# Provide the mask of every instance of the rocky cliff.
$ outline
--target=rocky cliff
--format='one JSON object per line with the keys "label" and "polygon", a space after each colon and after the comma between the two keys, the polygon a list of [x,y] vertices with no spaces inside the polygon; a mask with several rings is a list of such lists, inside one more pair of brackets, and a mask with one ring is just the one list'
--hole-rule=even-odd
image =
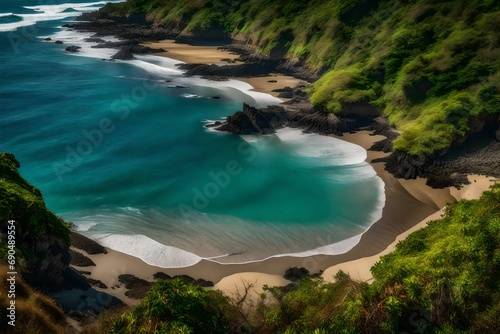
{"label": "rocky cliff", "polygon": [[18,171],[20,164],[11,153],[0,153],[0,256],[5,259],[7,255],[7,235],[9,220],[14,220],[16,260],[15,269],[22,274],[27,283],[43,291],[57,290],[64,286],[73,286],[78,275],[68,267],[71,259],[69,251],[70,239],[69,225],[50,211],[45,205],[40,191],[21,177]]}

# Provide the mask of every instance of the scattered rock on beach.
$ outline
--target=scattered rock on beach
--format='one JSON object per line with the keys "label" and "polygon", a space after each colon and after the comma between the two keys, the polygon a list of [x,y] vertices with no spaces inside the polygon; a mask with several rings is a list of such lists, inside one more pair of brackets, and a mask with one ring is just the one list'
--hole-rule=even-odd
{"label": "scattered rock on beach", "polygon": [[213,287],[214,285],[215,284],[211,281],[206,280],[199,278],[201,279],[197,279],[193,285],[197,285],[203,287]]}
{"label": "scattered rock on beach", "polygon": [[266,82],[271,83],[277,83],[277,80],[272,79],[274,80],[269,80]]}
{"label": "scattered rock on beach", "polygon": [[129,274],[123,274],[118,276],[118,280],[125,285],[125,288],[129,290],[124,294],[131,298],[140,299],[144,298],[144,297],[150,289],[152,287],[153,283],[139,278],[133,275]]}
{"label": "scattered rock on beach", "polygon": [[301,268],[296,267],[292,267],[287,270],[286,271],[282,277],[293,282],[295,282],[305,277],[309,276],[309,271],[305,268],[301,267]]}
{"label": "scattered rock on beach", "polygon": [[293,92],[293,88],[289,87],[290,86],[286,86],[283,88],[273,89],[272,92],[279,92],[277,93],[286,92]]}
{"label": "scattered rock on beach", "polygon": [[69,250],[71,257],[71,264],[77,266],[81,267],[94,266],[96,265],[91,259],[79,252],[78,252],[71,249]]}
{"label": "scattered rock on beach", "polygon": [[[133,54],[151,54],[161,52],[165,52],[165,49],[156,49],[145,46],[135,44],[136,42],[124,45],[116,54],[112,56],[112,59],[129,60],[134,59]],[[102,47],[102,45],[110,45],[107,43],[102,44],[93,47]]]}
{"label": "scattered rock on beach", "polygon": [[293,91],[283,91],[278,94],[278,97],[285,98],[293,98],[294,96],[294,95]]}
{"label": "scattered rock on beach", "polygon": [[73,247],[83,250],[89,254],[106,254],[107,252],[105,248],[93,240],[90,239],[78,233],[72,231],[71,236],[71,243]]}
{"label": "scattered rock on beach", "polygon": [[92,286],[96,286],[103,289],[107,289],[107,287],[102,281],[91,278],[87,278],[87,280]]}
{"label": "scattered rock on beach", "polygon": [[164,279],[162,280],[172,279],[170,278],[172,277],[167,274],[162,272],[158,272],[153,275],[153,278],[158,279]]}

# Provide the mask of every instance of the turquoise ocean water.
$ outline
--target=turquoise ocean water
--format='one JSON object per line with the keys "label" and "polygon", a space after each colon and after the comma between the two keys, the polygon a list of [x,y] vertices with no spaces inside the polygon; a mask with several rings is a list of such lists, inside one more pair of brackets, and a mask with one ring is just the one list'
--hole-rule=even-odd
{"label": "turquoise ocean water", "polygon": [[[142,56],[132,61],[102,61],[117,51],[91,48],[93,44],[83,40],[91,35],[60,28],[81,12],[98,9],[105,2],[12,0],[0,2],[0,151],[13,152],[21,163],[21,174],[41,190],[48,207],[76,225],[78,230],[110,247],[142,258],[149,263],[167,267],[180,267],[193,264],[203,258],[225,263],[240,263],[288,254],[302,256],[320,253],[332,254],[345,252],[357,243],[361,235],[380,217],[385,198],[382,182],[364,160],[367,154],[362,148],[333,138],[305,134],[293,129],[284,129],[272,136],[236,136],[207,130],[203,125],[209,120],[220,119],[240,109],[243,101],[256,106],[279,103],[277,99],[267,95],[248,91],[252,87],[239,81],[212,82],[198,78],[184,78],[174,65],[179,61],[152,56]],[[78,54],[68,54],[63,48],[73,44],[83,47]],[[183,85],[189,88],[172,88],[168,85]],[[57,39],[64,41],[63,45],[54,44]]]}

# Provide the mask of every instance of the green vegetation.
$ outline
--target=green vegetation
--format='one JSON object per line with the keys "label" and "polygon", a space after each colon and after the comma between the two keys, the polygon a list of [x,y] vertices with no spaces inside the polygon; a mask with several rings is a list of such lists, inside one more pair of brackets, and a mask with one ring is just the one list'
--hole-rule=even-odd
{"label": "green vegetation", "polygon": [[245,314],[217,291],[206,291],[199,287],[187,286],[178,280],[157,283],[138,307],[100,328],[102,332],[117,333],[199,333],[361,333],[498,333],[500,329],[500,251],[500,184],[496,184],[478,200],[463,200],[447,206],[445,217],[432,222],[425,228],[414,233],[398,244],[395,251],[383,257],[371,268],[374,278],[371,284],[355,282],[344,272],[337,273],[335,283],[324,283],[321,278],[301,280],[295,288],[283,287],[268,288],[260,303]]}
{"label": "green vegetation", "polygon": [[[7,275],[8,269],[6,265],[0,264],[0,316],[2,320],[0,323],[0,333],[7,333],[38,334],[61,334],[66,333],[65,328],[66,325],[65,316],[60,307],[56,305],[54,301],[45,296],[40,293],[33,290],[17,275],[16,279],[15,298],[9,299],[7,293],[10,288],[9,275]],[[11,300],[15,300],[16,314],[15,327],[10,326],[7,322],[12,320],[8,318],[9,312],[7,309],[10,305]]]}
{"label": "green vegetation", "polygon": [[125,3],[108,5],[103,11],[125,15],[133,13],[146,13],[156,23],[188,32],[203,30],[215,26],[222,27],[236,39],[255,46],[258,51],[269,54],[276,50],[285,50],[285,57],[302,61],[313,70],[326,69],[326,73],[310,89],[312,102],[336,113],[341,112],[346,105],[356,102],[371,105],[389,117],[390,122],[404,133],[395,143],[395,149],[413,154],[422,153],[430,155],[449,147],[452,142],[469,132],[469,120],[473,117],[500,114],[500,2],[494,0],[448,1],[417,0],[413,1],[395,0],[356,0],[270,1],[265,3],[255,0],[201,0],[197,1],[179,0],[129,0]]}
{"label": "green vegetation", "polygon": [[[41,250],[36,248],[36,242],[39,241],[55,240],[60,239],[69,246],[70,240],[70,234],[68,224],[47,209],[44,202],[40,191],[21,177],[17,169],[21,166],[13,155],[9,153],[0,153],[0,227],[2,231],[7,231],[7,220],[15,219],[16,253],[17,263],[20,270],[24,270],[28,271],[37,267],[43,260],[44,254],[37,253]],[[7,259],[7,240],[2,238],[0,241],[0,259]]]}
{"label": "green vegetation", "polygon": [[201,333],[225,333],[236,332],[241,329],[242,318],[237,308],[230,303],[228,297],[223,296],[221,292],[206,290],[198,286],[187,285],[180,279],[157,282],[137,307],[121,316],[106,317],[96,329],[95,325],[88,333],[153,333],[178,334]]}

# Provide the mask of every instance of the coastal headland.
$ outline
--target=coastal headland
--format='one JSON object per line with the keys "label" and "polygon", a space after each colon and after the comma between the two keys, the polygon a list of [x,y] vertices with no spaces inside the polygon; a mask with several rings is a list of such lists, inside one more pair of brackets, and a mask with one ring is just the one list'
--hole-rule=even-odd
{"label": "coastal headland", "polygon": [[[338,116],[313,107],[304,91],[317,76],[298,64],[287,68],[284,60],[267,58],[240,44],[220,45],[200,45],[198,38],[179,38],[178,32],[160,28],[146,29],[134,22],[118,23],[108,19],[102,20],[91,13],[89,22],[82,22],[66,26],[71,29],[96,32],[95,37],[113,35],[123,38],[125,42],[101,44],[101,47],[117,47],[116,59],[132,59],[135,52],[164,56],[183,62],[178,66],[188,75],[199,75],[212,80],[236,79],[249,83],[256,90],[283,99],[283,104],[260,110],[245,105],[241,114],[228,118],[227,122],[209,125],[224,131],[239,133],[271,133],[276,129],[286,126],[297,127],[309,132],[331,135],[363,147],[368,152],[367,160],[385,184],[386,200],[382,216],[361,238],[358,244],[345,254],[301,257],[282,256],[254,262],[237,264],[222,264],[207,260],[202,260],[194,266],[183,268],[161,268],[150,265],[135,257],[109,249],[106,254],[88,254],[85,243],[74,249],[91,259],[95,266],[75,268],[84,272],[92,282],[102,282],[107,288],[96,288],[119,298],[128,304],[135,305],[139,300],[127,296],[126,284],[120,282],[119,275],[132,274],[143,282],[155,282],[155,274],[162,273],[169,276],[184,275],[213,282],[215,288],[223,291],[230,296],[235,296],[244,289],[245,282],[255,284],[255,291],[262,291],[262,286],[286,285],[291,282],[282,277],[286,270],[293,267],[304,267],[311,273],[319,273],[327,281],[331,281],[338,269],[348,273],[355,279],[370,281],[371,277],[370,268],[380,257],[392,251],[398,241],[417,229],[424,227],[428,221],[440,218],[446,203],[465,198],[476,198],[494,182],[499,170],[499,161],[489,153],[498,150],[499,143],[491,141],[480,150],[441,162],[436,160],[419,169],[418,177],[398,178],[387,170],[387,161],[391,162],[392,141],[399,136],[399,132],[389,126],[387,121],[378,114],[361,106]],[[254,122],[241,123],[242,117],[254,120],[260,117],[265,120],[265,124]],[[210,37],[213,43],[223,38],[216,34]]]}

